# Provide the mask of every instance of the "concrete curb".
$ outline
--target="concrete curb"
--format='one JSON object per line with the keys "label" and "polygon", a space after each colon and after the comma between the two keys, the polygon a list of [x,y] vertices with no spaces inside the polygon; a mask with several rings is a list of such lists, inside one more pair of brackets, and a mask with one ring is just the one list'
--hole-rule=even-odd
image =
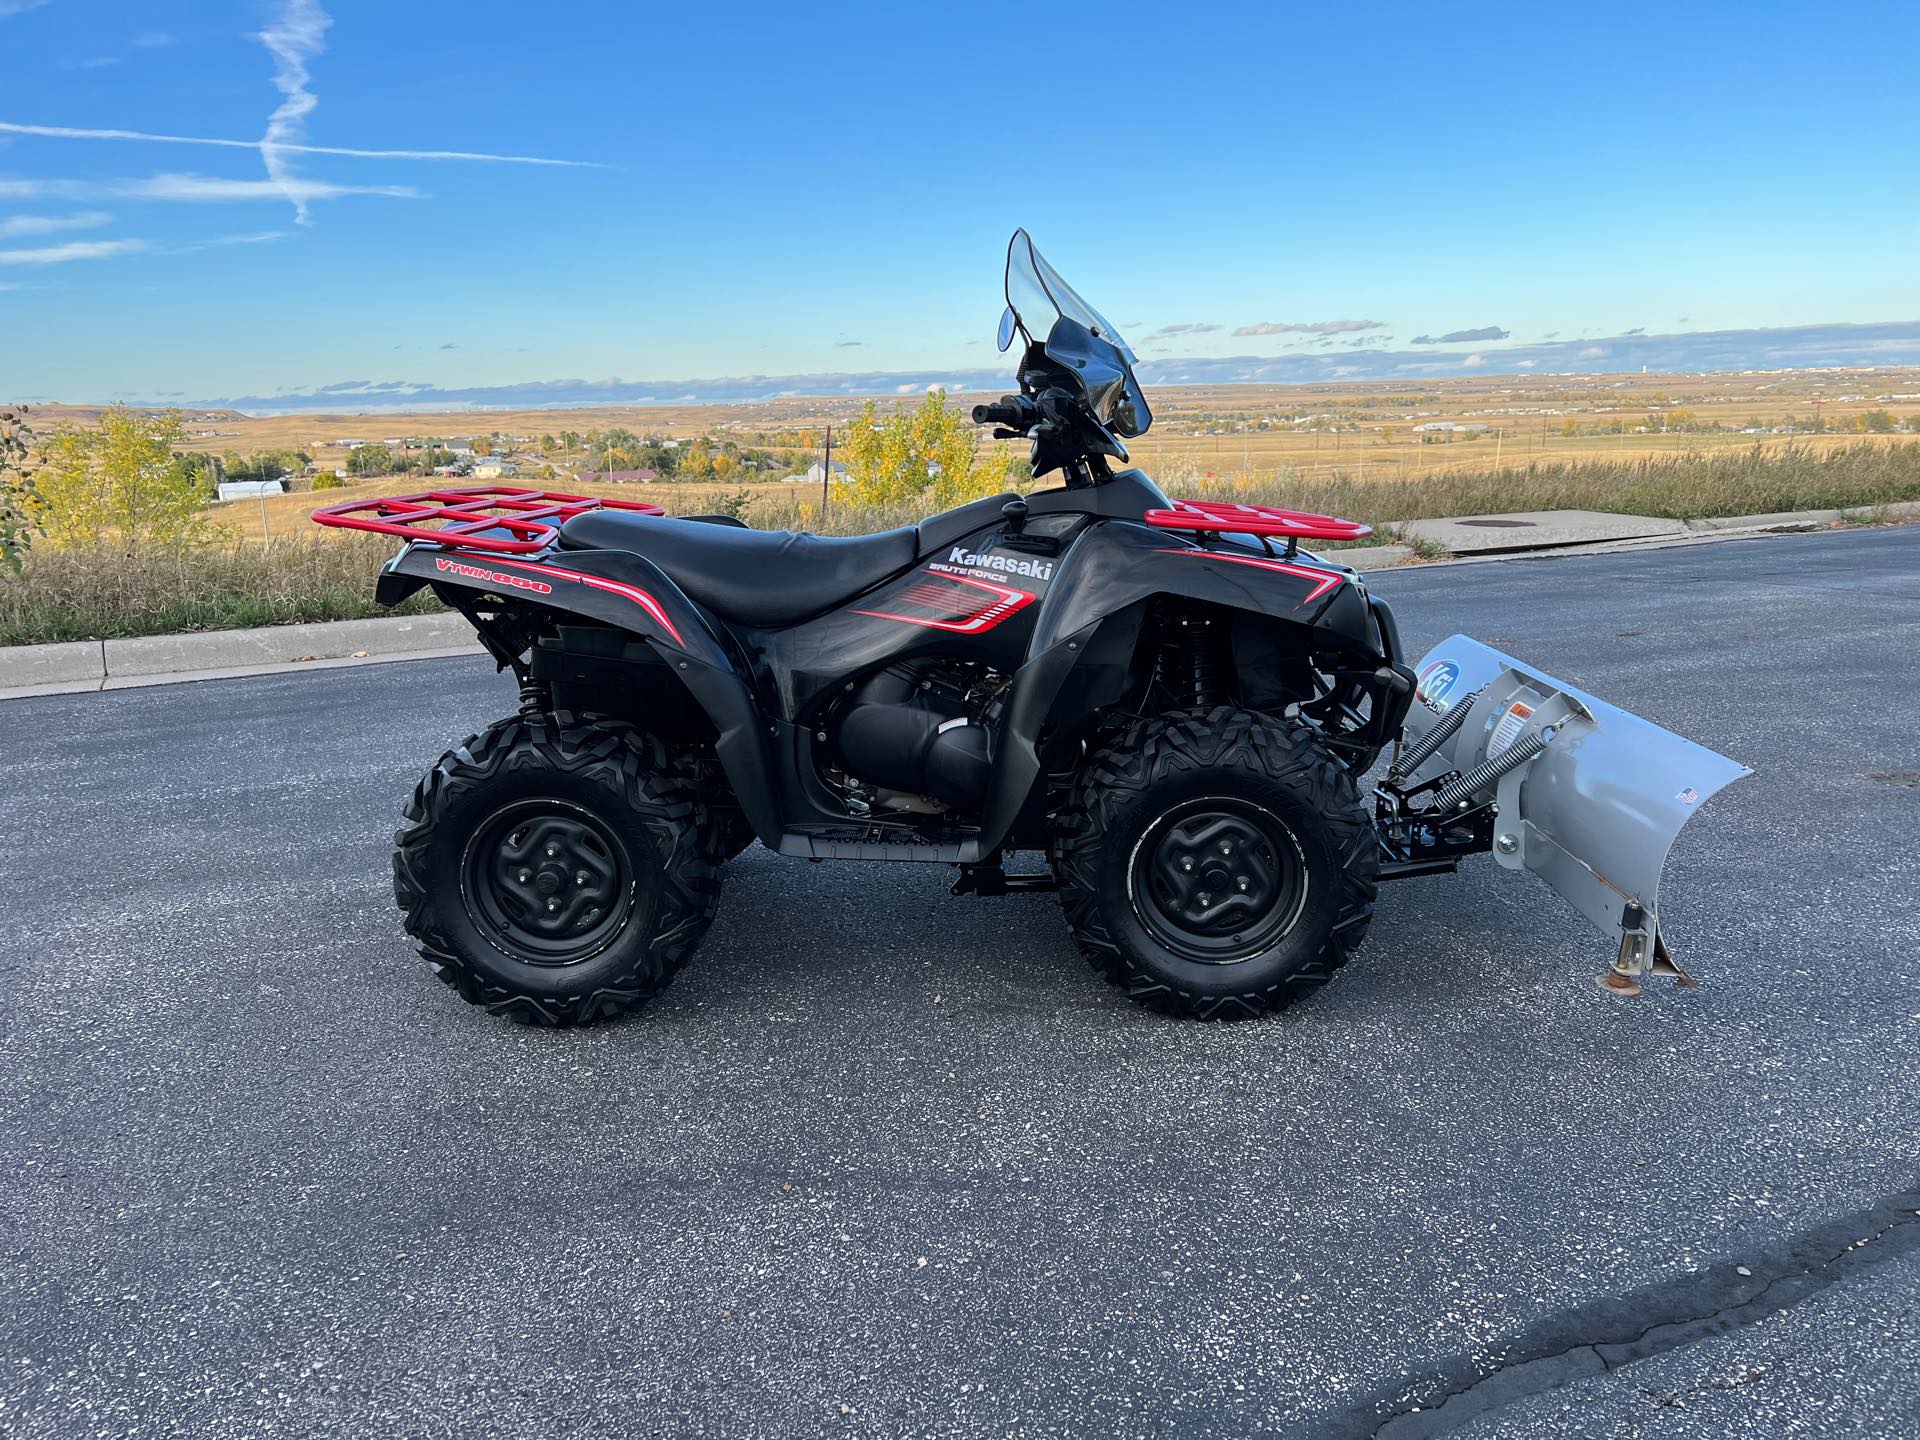
{"label": "concrete curb", "polygon": [[1701,518],[1686,522],[1688,529],[1696,532],[1721,533],[1732,531],[1766,532],[1807,530],[1837,523],[1869,524],[1920,519],[1920,502],[1893,502],[1883,506],[1861,507],[1842,510],[1816,510],[1735,517]]}
{"label": "concrete curb", "polygon": [[[450,613],[0,648],[0,700],[407,660],[455,657],[482,653],[465,619]],[[1885,506],[1704,519],[1686,522],[1682,533],[1558,545],[1548,548],[1464,556],[1429,564],[1493,563],[1644,548],[1665,548],[1774,533],[1820,529],[1831,525],[1920,521],[1920,502],[1897,502]],[[1366,573],[1400,568],[1414,559],[1411,548],[1400,543],[1327,551],[1327,558]]]}
{"label": "concrete curb", "polygon": [[0,647],[0,699],[69,693],[347,665],[481,653],[468,624],[460,615],[449,613],[15,647]]}

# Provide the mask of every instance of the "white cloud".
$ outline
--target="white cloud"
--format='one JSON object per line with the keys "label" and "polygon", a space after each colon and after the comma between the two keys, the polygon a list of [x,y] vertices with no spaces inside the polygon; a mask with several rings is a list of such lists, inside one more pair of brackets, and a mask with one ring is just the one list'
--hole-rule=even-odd
{"label": "white cloud", "polygon": [[149,30],[141,32],[135,35],[129,43],[134,48],[147,49],[168,47],[175,43],[175,37],[169,33]]}
{"label": "white cloud", "polygon": [[163,173],[147,177],[100,181],[57,178],[0,178],[0,199],[56,199],[79,200],[118,199],[163,202],[213,202],[284,199],[290,189],[307,201],[358,195],[411,199],[423,198],[422,192],[411,186],[361,186],[295,179],[282,184],[269,179],[230,179],[187,174]]}
{"label": "white cloud", "polygon": [[420,198],[420,192],[409,186],[353,186],[289,177],[260,180],[232,179],[185,174],[159,174],[145,179],[110,182],[110,193],[130,199],[193,202],[205,202],[285,198],[296,204],[296,218],[304,214],[307,202],[353,195],[366,195],[396,198]]}
{"label": "white cloud", "polygon": [[50,0],[0,0],[0,20],[46,5]]}
{"label": "white cloud", "polygon": [[[310,154],[375,159],[470,161],[570,168],[604,168],[597,162],[486,152],[427,149],[376,149],[283,143],[277,147],[287,154]],[[112,140],[176,144],[258,151],[262,142],[216,137],[199,137],[111,128],[52,126],[0,121],[0,133],[49,138]]]}
{"label": "white cloud", "polygon": [[1234,337],[1253,337],[1292,333],[1330,335],[1384,328],[1384,321],[1341,319],[1315,322],[1261,322],[1238,327],[1232,332]]}
{"label": "white cloud", "polygon": [[207,240],[174,247],[167,252],[171,254],[186,254],[217,247],[266,243],[287,237],[285,231],[274,230],[223,235]]}
{"label": "white cloud", "polygon": [[325,32],[332,20],[313,0],[284,0],[278,18],[257,36],[275,59],[274,82],[284,98],[269,118],[259,149],[267,173],[294,206],[296,224],[309,225],[308,199],[292,186],[293,176],[283,146],[305,140],[305,119],[318,103],[318,98],[307,88],[310,77],[306,62],[323,52]]}
{"label": "white cloud", "polygon": [[96,228],[111,221],[112,216],[103,210],[65,215],[34,216],[24,215],[0,220],[0,238],[11,238],[29,235],[42,235],[77,229]]}
{"label": "white cloud", "polygon": [[45,265],[92,259],[99,259],[146,250],[148,246],[146,241],[135,239],[68,242],[54,246],[26,249],[0,250],[0,265]]}

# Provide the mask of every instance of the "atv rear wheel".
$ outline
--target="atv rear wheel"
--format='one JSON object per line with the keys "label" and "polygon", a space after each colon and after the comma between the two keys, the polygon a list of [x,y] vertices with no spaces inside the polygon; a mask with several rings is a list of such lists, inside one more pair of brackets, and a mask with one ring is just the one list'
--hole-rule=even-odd
{"label": "atv rear wheel", "polygon": [[1326,982],[1357,947],[1371,918],[1379,859],[1372,823],[1350,775],[1307,726],[1225,707],[1179,712],[1135,723],[1084,766],[1057,821],[1051,858],[1069,925],[1093,968],[1137,1003],[1166,1013],[1213,1019],[1247,1018],[1283,1008]]}
{"label": "atv rear wheel", "polygon": [[660,992],[695,949],[717,907],[719,881],[706,806],[659,742],[627,724],[560,714],[509,717],[444,755],[417,786],[396,839],[393,889],[407,929],[436,973],[470,1002],[524,1023],[563,1025],[608,1018],[635,1008]]}

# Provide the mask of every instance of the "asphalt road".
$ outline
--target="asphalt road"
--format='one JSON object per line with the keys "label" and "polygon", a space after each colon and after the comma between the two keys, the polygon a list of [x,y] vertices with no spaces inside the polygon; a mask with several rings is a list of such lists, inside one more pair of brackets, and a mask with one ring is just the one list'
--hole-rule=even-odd
{"label": "asphalt road", "polygon": [[1285,1017],[1233,1027],[1173,1022],[1130,1007],[1075,956],[1051,896],[951,899],[945,869],[793,863],[755,850],[728,869],[720,921],[670,995],[635,1021],[577,1032],[531,1032],[467,1008],[410,956],[388,894],[389,835],[407,788],[444,747],[512,706],[511,688],[479,661],[437,661],[5,703],[0,906],[0,1430],[10,1435],[1048,1435],[1909,1436],[1920,1432],[1920,1126],[1920,860],[1920,527],[1383,574],[1413,647],[1464,629],[1758,769],[1705,808],[1668,867],[1665,914],[1675,951],[1704,983],[1621,1002],[1593,986],[1608,945],[1537,883],[1491,866],[1389,888],[1364,951],[1334,984]]}

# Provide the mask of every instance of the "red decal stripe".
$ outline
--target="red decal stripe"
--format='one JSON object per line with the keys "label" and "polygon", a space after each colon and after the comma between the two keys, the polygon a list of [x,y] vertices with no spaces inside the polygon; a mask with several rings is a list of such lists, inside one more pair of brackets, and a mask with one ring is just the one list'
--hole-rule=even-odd
{"label": "red decal stripe", "polygon": [[1339,586],[1345,578],[1341,574],[1277,560],[1248,556],[1231,555],[1205,550],[1174,550],[1161,553],[1201,558],[1244,565],[1278,572],[1314,582],[1313,587],[1299,605],[1311,604]]}
{"label": "red decal stripe", "polygon": [[[953,619],[940,619],[861,609],[852,613],[956,633],[980,633],[992,628],[1034,601],[1036,595],[1019,589],[957,575],[940,575],[937,583],[968,586],[993,594],[997,598],[985,606]],[[911,586],[898,597],[904,603],[946,606],[951,597],[939,594],[937,584],[922,581]]]}
{"label": "red decal stripe", "polygon": [[[637,605],[668,633],[677,645],[685,648],[684,639],[655,597],[637,587],[583,572],[578,572],[551,565],[524,561],[491,560],[492,564],[520,566],[543,575],[568,580],[621,597]],[[441,561],[442,568],[449,568],[446,561]]]}

